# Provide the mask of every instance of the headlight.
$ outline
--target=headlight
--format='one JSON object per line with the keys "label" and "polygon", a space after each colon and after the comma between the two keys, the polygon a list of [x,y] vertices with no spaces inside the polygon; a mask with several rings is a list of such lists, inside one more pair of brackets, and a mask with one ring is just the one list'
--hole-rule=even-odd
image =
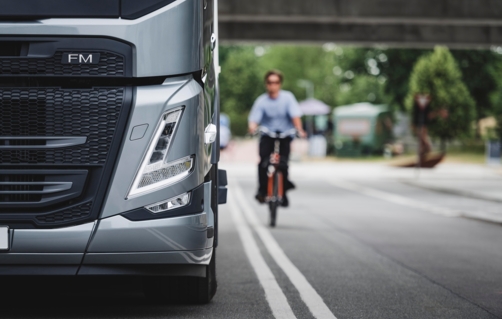
{"label": "headlight", "polygon": [[188,157],[169,163],[166,162],[168,152],[175,134],[183,112],[183,108],[177,108],[168,112],[163,115],[157,131],[129,193],[129,197],[131,197],[160,188],[178,181],[187,176],[190,172],[193,166],[193,158]]}

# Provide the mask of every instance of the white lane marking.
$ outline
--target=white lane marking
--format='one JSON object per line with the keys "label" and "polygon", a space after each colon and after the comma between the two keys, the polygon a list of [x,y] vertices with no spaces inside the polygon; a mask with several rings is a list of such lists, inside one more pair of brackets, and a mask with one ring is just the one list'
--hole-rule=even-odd
{"label": "white lane marking", "polygon": [[265,295],[271,309],[275,318],[280,319],[289,319],[296,318],[288,302],[286,297],[277,282],[275,277],[263,258],[250,228],[246,221],[240,208],[236,203],[235,197],[233,194],[232,188],[229,189],[229,199],[228,203],[232,214],[233,219],[237,229],[246,254],[265,292]]}
{"label": "white lane marking", "polygon": [[259,220],[249,203],[237,181],[233,180],[231,185],[235,195],[241,206],[245,216],[248,222],[257,233],[271,256],[288,277],[299,293],[302,299],[309,309],[314,317],[320,319],[337,319],[324,302],[318,293],[310,284],[305,277],[286,255],[270,232]]}
{"label": "white lane marking", "polygon": [[416,209],[420,209],[426,211],[430,213],[447,217],[461,217],[463,213],[449,209],[430,205],[420,201],[415,200],[399,195],[378,190],[343,180],[328,180],[327,182],[334,186],[371,197],[397,204],[404,206],[410,207]]}

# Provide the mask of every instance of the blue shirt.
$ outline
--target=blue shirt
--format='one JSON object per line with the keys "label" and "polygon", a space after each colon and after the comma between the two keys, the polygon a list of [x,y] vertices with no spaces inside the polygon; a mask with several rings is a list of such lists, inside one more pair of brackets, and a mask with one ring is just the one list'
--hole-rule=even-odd
{"label": "blue shirt", "polygon": [[294,118],[303,116],[295,96],[290,92],[281,90],[277,98],[273,99],[266,93],[257,98],[248,117],[248,122],[253,122],[265,127],[272,132],[284,132],[294,128],[292,120]]}

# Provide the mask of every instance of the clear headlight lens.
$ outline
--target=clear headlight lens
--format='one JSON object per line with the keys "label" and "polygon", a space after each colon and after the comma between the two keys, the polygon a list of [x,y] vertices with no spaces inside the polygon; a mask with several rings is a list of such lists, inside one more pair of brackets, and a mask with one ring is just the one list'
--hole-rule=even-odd
{"label": "clear headlight lens", "polygon": [[129,197],[154,190],[161,187],[171,184],[184,178],[189,174],[193,166],[193,158],[189,157],[183,158],[174,162],[168,163],[166,161],[168,152],[175,134],[183,112],[183,108],[178,108],[165,113],[162,117],[161,122],[152,143],[149,148],[144,161],[129,193]]}
{"label": "clear headlight lens", "polygon": [[184,174],[189,172],[193,165],[193,160],[191,157],[187,157],[178,161],[162,165],[162,166],[157,169],[144,173],[138,185],[139,190],[140,189],[166,181]]}
{"label": "clear headlight lens", "polygon": [[180,195],[165,201],[164,201],[144,207],[153,213],[160,213],[168,211],[174,209],[183,207],[188,205],[190,201],[190,196],[189,192],[184,194]]}

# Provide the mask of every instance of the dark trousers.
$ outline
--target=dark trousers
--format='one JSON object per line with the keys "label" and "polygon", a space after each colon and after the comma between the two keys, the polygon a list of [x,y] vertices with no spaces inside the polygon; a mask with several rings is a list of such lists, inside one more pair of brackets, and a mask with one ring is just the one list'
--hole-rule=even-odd
{"label": "dark trousers", "polygon": [[[267,193],[267,187],[268,181],[267,170],[270,158],[270,156],[274,151],[275,144],[275,140],[267,136],[262,136],[260,141],[259,150],[260,158],[260,162],[258,166],[259,184],[259,193],[266,195]],[[286,191],[294,187],[292,183],[288,179],[288,165],[290,153],[292,138],[288,137],[280,140],[280,155],[281,161],[279,167],[279,169],[283,172],[285,189]]]}

